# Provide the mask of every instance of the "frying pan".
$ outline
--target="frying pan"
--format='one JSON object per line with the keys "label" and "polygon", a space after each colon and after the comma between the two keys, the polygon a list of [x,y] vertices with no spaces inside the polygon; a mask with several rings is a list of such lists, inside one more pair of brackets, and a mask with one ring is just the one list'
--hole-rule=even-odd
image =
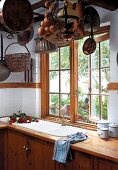
{"label": "frying pan", "polygon": [[30,25],[32,22],[33,16],[33,12],[32,7],[29,1],[27,0],[6,0],[3,6],[3,18],[6,24],[11,30],[16,31],[23,31],[27,29]]}
{"label": "frying pan", "polygon": [[91,34],[89,38],[85,41],[83,47],[83,51],[85,55],[89,55],[93,53],[96,49],[96,41],[94,40],[93,31],[94,25],[94,21],[92,20],[93,18],[93,13],[92,12],[93,10],[90,6],[90,24]]}
{"label": "frying pan", "polygon": [[9,76],[10,75],[10,71],[6,66],[3,59],[3,36],[1,32],[1,55],[0,68],[0,82],[6,80]]}

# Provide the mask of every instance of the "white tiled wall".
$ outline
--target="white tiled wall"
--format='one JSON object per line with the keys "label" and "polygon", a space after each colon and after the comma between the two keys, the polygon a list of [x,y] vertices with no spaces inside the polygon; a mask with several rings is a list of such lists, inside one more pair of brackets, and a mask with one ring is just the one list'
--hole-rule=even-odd
{"label": "white tiled wall", "polygon": [[[3,88],[5,89],[0,89],[0,117],[5,116],[7,116],[12,114],[15,112],[19,111],[19,110],[28,114],[29,115],[40,117],[40,89],[36,89],[30,88],[31,89],[21,88]],[[35,43],[34,39],[36,35],[35,34],[33,40],[29,43],[27,45],[28,49],[30,49],[31,56],[33,59],[33,82],[40,82],[39,69],[40,71],[39,65],[40,59],[38,55],[40,54],[36,54],[34,49],[35,47]],[[11,73],[7,80],[6,80],[3,82],[0,83],[11,82],[17,83],[24,82],[24,72],[20,72],[16,73]],[[11,53],[26,52],[25,48],[19,45],[14,45],[10,47],[9,46],[7,53]],[[10,40],[9,41],[6,37],[6,35],[4,32],[4,51],[8,44],[9,44],[13,42],[16,42],[16,36],[14,39]],[[35,32],[36,34],[36,31]]]}
{"label": "white tiled wall", "polygon": [[[118,66],[116,60],[116,58],[118,50],[118,10],[117,10],[113,12],[112,11],[111,18],[111,23],[110,40],[110,78],[111,76],[110,82],[118,82]],[[109,91],[109,96],[108,113],[108,117],[109,121],[113,123],[113,122],[118,123],[118,91]]]}

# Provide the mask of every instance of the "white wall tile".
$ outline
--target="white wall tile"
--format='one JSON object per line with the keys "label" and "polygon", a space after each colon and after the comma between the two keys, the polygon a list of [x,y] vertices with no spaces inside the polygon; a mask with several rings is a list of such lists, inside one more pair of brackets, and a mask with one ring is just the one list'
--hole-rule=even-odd
{"label": "white wall tile", "polygon": [[109,106],[115,106],[113,105],[118,106],[118,91],[109,91],[109,102],[108,100],[109,104],[108,102]]}

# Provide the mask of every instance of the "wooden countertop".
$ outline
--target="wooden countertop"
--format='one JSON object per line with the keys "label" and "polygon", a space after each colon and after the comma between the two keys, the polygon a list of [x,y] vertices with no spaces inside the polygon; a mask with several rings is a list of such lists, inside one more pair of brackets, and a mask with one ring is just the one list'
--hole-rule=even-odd
{"label": "wooden countertop", "polygon": [[[80,151],[96,156],[110,160],[118,163],[118,138],[109,138],[108,140],[102,139],[98,136],[96,131],[91,131],[91,130],[86,134],[90,137],[88,139],[82,142],[79,142],[75,144],[72,144],[72,149],[79,151]],[[53,136],[43,133],[41,133],[37,131],[26,128],[21,127],[16,125],[9,125],[4,123],[0,123],[0,129],[5,129],[5,128],[17,131],[24,134],[29,135],[33,137],[37,138],[50,142],[54,143],[55,141],[55,140],[59,139],[59,137]]]}

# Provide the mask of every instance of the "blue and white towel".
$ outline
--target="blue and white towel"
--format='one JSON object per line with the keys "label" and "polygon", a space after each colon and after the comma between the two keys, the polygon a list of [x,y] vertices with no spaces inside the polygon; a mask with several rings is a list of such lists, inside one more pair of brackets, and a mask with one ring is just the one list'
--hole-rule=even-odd
{"label": "blue and white towel", "polygon": [[55,142],[54,149],[53,160],[55,160],[60,163],[66,163],[68,159],[72,160],[72,157],[70,147],[72,143],[73,145],[73,143],[86,140],[88,137],[87,135],[82,133],[83,132],[80,132],[76,133],[77,134],[67,136],[66,140],[65,138],[64,140],[63,138],[56,141]]}

